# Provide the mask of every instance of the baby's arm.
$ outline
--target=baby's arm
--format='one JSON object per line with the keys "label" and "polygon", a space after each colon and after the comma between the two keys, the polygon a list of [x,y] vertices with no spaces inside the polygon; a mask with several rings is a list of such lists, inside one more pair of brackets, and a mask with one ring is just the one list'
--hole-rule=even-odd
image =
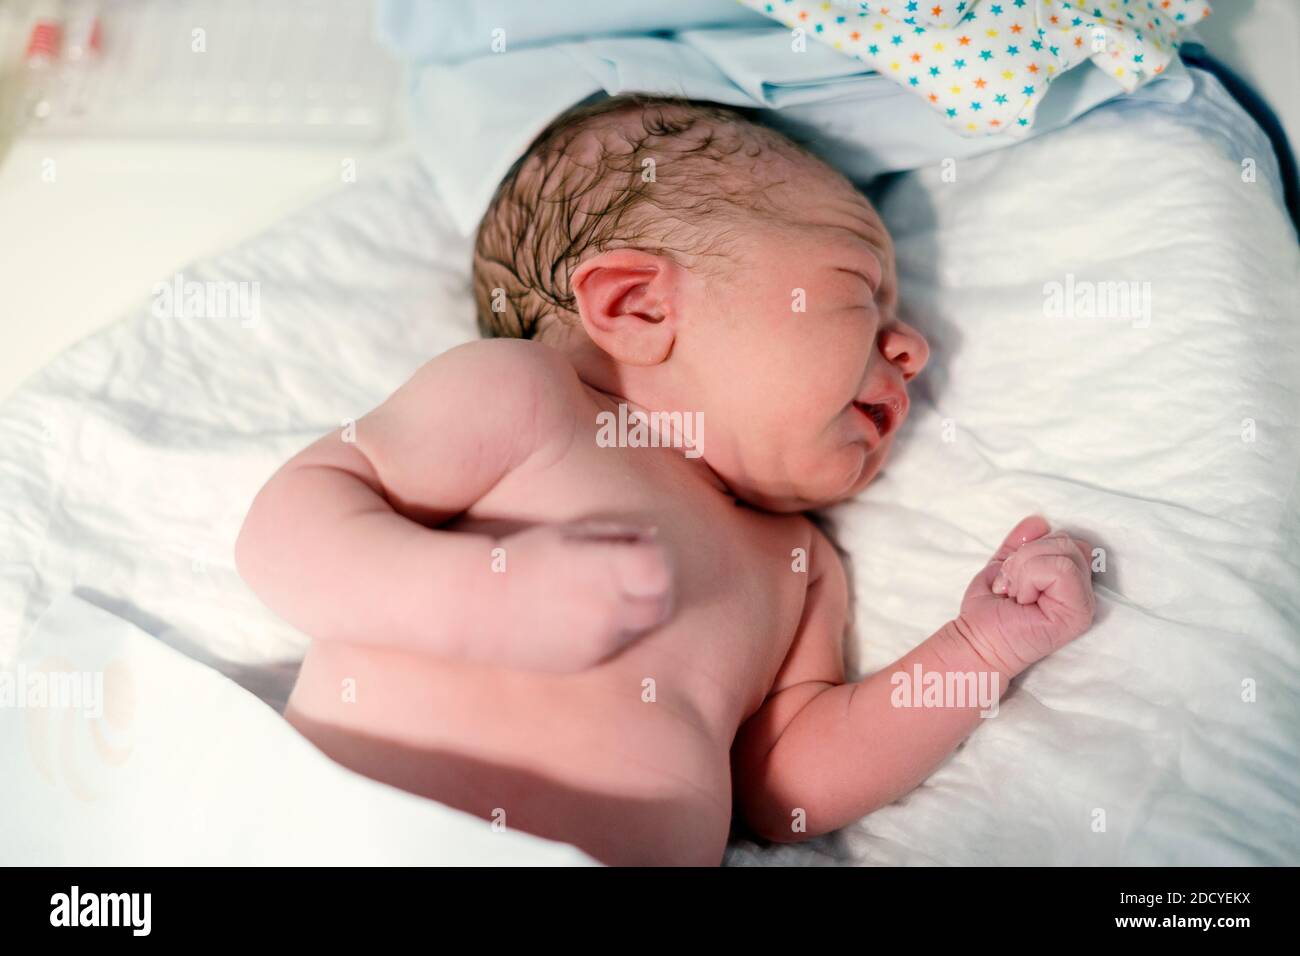
{"label": "baby's arm", "polygon": [[1087,546],[1064,535],[1048,535],[1046,523],[1036,518],[1021,522],[966,592],[961,615],[893,664],[859,682],[845,684],[838,642],[844,626],[848,593],[841,564],[828,543],[818,536],[812,560],[823,569],[811,584],[801,631],[764,706],[743,726],[732,751],[739,807],[760,836],[779,842],[798,841],[833,830],[899,798],[923,781],[956,746],[978,726],[982,704],[971,699],[968,706],[895,706],[896,686],[890,679],[900,672],[913,682],[918,664],[922,674],[973,673],[976,687],[995,679],[998,698],[1022,669],[1084,632],[1092,621],[1093,603],[1089,572],[1080,550]]}
{"label": "baby's arm", "polygon": [[473,505],[511,471],[546,468],[575,441],[574,393],[582,388],[571,366],[555,351],[532,342],[493,341],[456,348],[430,361],[386,402],[356,423],[354,442],[337,431],[320,439],[281,468],[255,498],[236,545],[239,573],[272,609],[315,639],[374,644],[505,665],[565,671],[591,665],[665,617],[671,595],[671,577],[663,551],[643,529],[597,525],[538,526],[506,538],[435,529]]}

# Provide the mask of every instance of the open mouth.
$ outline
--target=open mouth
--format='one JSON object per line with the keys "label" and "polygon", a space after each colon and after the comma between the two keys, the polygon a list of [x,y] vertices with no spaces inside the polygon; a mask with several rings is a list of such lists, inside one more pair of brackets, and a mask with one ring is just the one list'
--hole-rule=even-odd
{"label": "open mouth", "polygon": [[872,422],[879,437],[883,439],[892,426],[892,412],[888,405],[881,403],[854,402],[855,407],[861,412]]}

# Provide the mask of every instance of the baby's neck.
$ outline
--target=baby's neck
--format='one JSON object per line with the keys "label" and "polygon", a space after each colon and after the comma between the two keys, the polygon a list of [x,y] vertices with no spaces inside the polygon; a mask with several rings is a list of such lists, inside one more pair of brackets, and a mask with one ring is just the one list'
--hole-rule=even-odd
{"label": "baby's neck", "polygon": [[682,458],[689,466],[684,472],[730,498],[736,497],[726,483],[708,463],[702,412],[694,412],[649,408],[634,399],[584,379],[583,383],[597,409],[597,442],[604,447],[633,447],[642,449],[648,453],[658,452]]}
{"label": "baby's neck", "polygon": [[[734,501],[741,500],[709,463],[707,455],[708,445],[703,440],[703,412],[675,411],[671,408],[655,407],[629,387],[629,376],[605,353],[584,336],[571,336],[547,343],[563,353],[574,369],[617,443],[618,438],[632,438],[630,417],[634,412],[648,417],[661,412],[668,416],[666,429],[669,442],[642,448],[646,452],[672,455],[680,458],[688,467],[681,469],[688,477],[698,480]],[[688,455],[684,444],[688,437],[695,446]],[[685,434],[689,420],[690,434]]]}

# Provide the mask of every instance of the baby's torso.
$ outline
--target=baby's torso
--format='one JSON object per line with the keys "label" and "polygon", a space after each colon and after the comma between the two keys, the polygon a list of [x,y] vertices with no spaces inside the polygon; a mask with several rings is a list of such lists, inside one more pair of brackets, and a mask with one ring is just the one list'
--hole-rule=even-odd
{"label": "baby's torso", "polygon": [[330,755],[361,772],[513,828],[574,843],[606,862],[718,863],[726,840],[731,807],[729,750],[737,727],[761,704],[789,649],[803,611],[812,528],[803,516],[774,516],[740,506],[689,471],[706,467],[673,449],[598,447],[593,406],[568,451],[547,467],[510,473],[452,528],[507,533],[515,526],[593,518],[624,518],[654,524],[674,559],[677,600],[673,619],[599,666],[568,676],[527,672],[350,645],[313,643],[305,661],[286,716]]}

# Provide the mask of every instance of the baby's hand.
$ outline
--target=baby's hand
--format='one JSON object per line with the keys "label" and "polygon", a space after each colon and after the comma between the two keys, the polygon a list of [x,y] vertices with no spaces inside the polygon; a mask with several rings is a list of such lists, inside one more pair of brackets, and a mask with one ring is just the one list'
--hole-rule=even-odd
{"label": "baby's hand", "polygon": [[505,556],[505,595],[513,612],[506,616],[514,622],[498,643],[497,662],[505,666],[559,672],[583,670],[611,656],[668,619],[672,611],[674,592],[673,573],[666,548],[657,540],[654,529],[627,523],[583,521],[533,527],[500,541]]}
{"label": "baby's hand", "polygon": [[996,555],[971,583],[964,597],[957,627],[987,661],[1014,675],[1063,646],[1090,628],[1095,608],[1089,561],[1091,545],[1062,532],[1051,533],[1047,522],[1037,516],[1023,519],[1006,538]]}

